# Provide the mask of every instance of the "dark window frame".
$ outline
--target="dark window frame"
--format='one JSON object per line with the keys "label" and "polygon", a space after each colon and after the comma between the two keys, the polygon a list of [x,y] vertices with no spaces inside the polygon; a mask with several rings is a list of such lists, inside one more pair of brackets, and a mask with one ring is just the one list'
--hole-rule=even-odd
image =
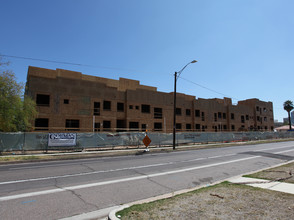
{"label": "dark window frame", "polygon": [[154,122],[154,131],[162,131],[162,123],[160,122]]}
{"label": "dark window frame", "polygon": [[103,131],[111,131],[111,121],[107,120],[103,120]]}
{"label": "dark window frame", "polygon": [[124,103],[120,102],[117,102],[117,111],[120,112],[124,112]]}
{"label": "dark window frame", "polygon": [[162,108],[156,108],[158,107],[154,108],[154,119],[162,119],[163,115],[162,110]]}
{"label": "dark window frame", "polygon": [[180,123],[176,123],[176,130],[182,130],[182,124]]}
{"label": "dark window frame", "polygon": [[103,103],[103,110],[106,111],[111,111],[111,101],[104,100]]}
{"label": "dark window frame", "polygon": [[200,117],[200,110],[196,109],[195,112],[195,117]]}
{"label": "dark window frame", "polygon": [[35,130],[48,130],[49,126],[49,119],[47,118],[36,118],[35,121]]}
{"label": "dark window frame", "polygon": [[192,129],[192,125],[188,123],[186,125],[186,130],[191,130]]}
{"label": "dark window frame", "polygon": [[181,116],[182,114],[181,108],[176,108],[176,115]]}
{"label": "dark window frame", "polygon": [[99,116],[100,114],[100,102],[94,102],[93,104],[94,106],[93,111],[93,115],[95,115]]}
{"label": "dark window frame", "polygon": [[146,114],[150,114],[151,110],[151,109],[150,105],[146,104],[142,104],[141,107],[141,112]]}
{"label": "dark window frame", "polygon": [[49,107],[50,105],[50,95],[44,94],[36,94],[36,105],[38,106]]}
{"label": "dark window frame", "polygon": [[66,130],[74,130],[78,131],[80,127],[80,120],[78,119],[66,119],[65,122],[65,126]]}
{"label": "dark window frame", "polygon": [[191,109],[186,109],[186,116],[191,116]]}

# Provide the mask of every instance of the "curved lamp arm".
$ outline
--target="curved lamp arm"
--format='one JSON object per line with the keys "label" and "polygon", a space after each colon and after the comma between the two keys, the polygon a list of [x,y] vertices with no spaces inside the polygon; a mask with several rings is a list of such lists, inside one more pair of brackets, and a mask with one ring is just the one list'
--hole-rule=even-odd
{"label": "curved lamp arm", "polygon": [[178,74],[176,80],[177,80],[182,72],[188,65],[192,63],[196,63],[197,61],[198,60],[194,60],[192,61],[187,64],[179,71],[176,73]]}

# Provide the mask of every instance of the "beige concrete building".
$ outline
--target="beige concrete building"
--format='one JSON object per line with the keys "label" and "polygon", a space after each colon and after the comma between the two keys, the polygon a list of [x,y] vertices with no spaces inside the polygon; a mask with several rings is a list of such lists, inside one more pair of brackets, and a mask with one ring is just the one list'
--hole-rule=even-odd
{"label": "beige concrete building", "polygon": [[[140,85],[139,81],[122,78],[116,80],[97,77],[81,74],[83,73],[59,69],[54,70],[34,67],[29,67],[27,77],[26,94],[30,95],[37,103],[38,116],[35,120],[35,131],[46,130],[52,132],[77,131],[83,132],[122,131],[146,131],[144,130],[172,133],[173,123],[173,93],[158,92],[156,87]],[[257,99],[252,99],[239,101],[237,105],[233,105],[231,98],[217,99],[198,99],[194,96],[177,93],[177,120],[176,127],[178,131],[197,131],[206,132],[264,130],[268,131],[273,130],[274,126],[273,111],[273,106],[271,102],[264,102]]]}

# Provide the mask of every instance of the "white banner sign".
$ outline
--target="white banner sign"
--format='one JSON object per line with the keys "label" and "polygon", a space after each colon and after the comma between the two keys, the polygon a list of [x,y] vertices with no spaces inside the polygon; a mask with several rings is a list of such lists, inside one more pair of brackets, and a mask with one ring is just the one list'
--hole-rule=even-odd
{"label": "white banner sign", "polygon": [[49,133],[48,142],[48,146],[75,146],[76,144],[76,134],[74,133]]}

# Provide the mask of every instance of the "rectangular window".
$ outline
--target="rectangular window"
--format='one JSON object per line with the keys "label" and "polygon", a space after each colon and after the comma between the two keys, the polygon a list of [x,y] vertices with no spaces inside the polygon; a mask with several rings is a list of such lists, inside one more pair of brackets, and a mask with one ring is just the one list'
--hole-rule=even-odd
{"label": "rectangular window", "polygon": [[249,115],[246,115],[246,120],[249,120]]}
{"label": "rectangular window", "polygon": [[201,112],[201,117],[202,121],[205,121],[205,113],[203,112]]}
{"label": "rectangular window", "polygon": [[181,108],[176,108],[176,115],[179,115],[180,117],[181,113]]}
{"label": "rectangular window", "polygon": [[133,105],[129,105],[129,109],[133,109]]}
{"label": "rectangular window", "polygon": [[103,130],[106,131],[110,131],[111,129],[111,121],[103,121]]}
{"label": "rectangular window", "polygon": [[139,131],[139,122],[129,122],[129,127],[130,131]]}
{"label": "rectangular window", "polygon": [[100,130],[100,123],[98,122],[99,123],[94,123],[94,128],[95,132],[99,132]]}
{"label": "rectangular window", "polygon": [[111,111],[111,101],[104,101],[103,104],[103,110],[109,111],[110,109]]}
{"label": "rectangular window", "polygon": [[64,104],[69,104],[69,99],[64,99]]}
{"label": "rectangular window", "polygon": [[37,106],[50,106],[50,95],[38,94],[37,94],[36,98],[36,102]]}
{"label": "rectangular window", "polygon": [[94,112],[93,110],[94,114],[95,115],[100,115],[100,102],[94,102]]}
{"label": "rectangular window", "polygon": [[180,123],[176,123],[176,130],[181,130],[182,128],[182,124]]}
{"label": "rectangular window", "polygon": [[198,131],[200,131],[201,127],[201,125],[200,124],[196,124],[195,126],[195,130]]}
{"label": "rectangular window", "polygon": [[245,123],[245,118],[243,114],[241,117],[241,123]]}
{"label": "rectangular window", "polygon": [[139,110],[139,106],[135,106],[136,110]]}
{"label": "rectangular window", "polygon": [[231,119],[234,120],[235,118],[234,113],[231,113]]}
{"label": "rectangular window", "polygon": [[264,117],[264,121],[267,122],[267,117]]}
{"label": "rectangular window", "polygon": [[191,124],[186,124],[186,130],[191,130]]}
{"label": "rectangular window", "polygon": [[227,128],[227,125],[223,125],[223,128],[226,132]]}
{"label": "rectangular window", "polygon": [[141,107],[141,112],[144,113],[150,113],[150,105],[148,105],[142,104]]}
{"label": "rectangular window", "polygon": [[65,124],[66,130],[79,130],[79,120],[71,119],[66,119],[66,126]]}
{"label": "rectangular window", "polygon": [[220,112],[218,112],[218,118],[221,119],[222,117],[222,113]]}
{"label": "rectangular window", "polygon": [[195,110],[195,117],[200,117],[200,110]]}
{"label": "rectangular window", "polygon": [[217,121],[217,113],[214,113],[214,121]]}
{"label": "rectangular window", "polygon": [[190,109],[186,109],[186,116],[190,116],[191,114],[191,110]]}
{"label": "rectangular window", "polygon": [[147,128],[146,124],[141,124],[141,130],[145,132],[147,129]]}
{"label": "rectangular window", "polygon": [[154,118],[157,119],[161,119],[162,117],[162,108],[154,108]]}
{"label": "rectangular window", "polygon": [[154,123],[154,131],[162,131],[162,123],[156,123],[158,122]]}
{"label": "rectangular window", "polygon": [[226,113],[223,113],[223,119],[226,119]]}
{"label": "rectangular window", "polygon": [[235,125],[231,125],[231,130],[234,131],[235,131]]}
{"label": "rectangular window", "polygon": [[117,105],[117,111],[122,112],[124,112],[124,103],[122,103],[118,102]]}
{"label": "rectangular window", "polygon": [[126,121],[124,120],[117,120],[116,123],[117,132],[123,132],[127,130],[125,129],[126,127]]}
{"label": "rectangular window", "polygon": [[49,119],[47,118],[38,118],[36,119],[35,120],[35,130],[48,130],[49,124]]}
{"label": "rectangular window", "polygon": [[205,132],[206,126],[202,126],[202,132]]}

